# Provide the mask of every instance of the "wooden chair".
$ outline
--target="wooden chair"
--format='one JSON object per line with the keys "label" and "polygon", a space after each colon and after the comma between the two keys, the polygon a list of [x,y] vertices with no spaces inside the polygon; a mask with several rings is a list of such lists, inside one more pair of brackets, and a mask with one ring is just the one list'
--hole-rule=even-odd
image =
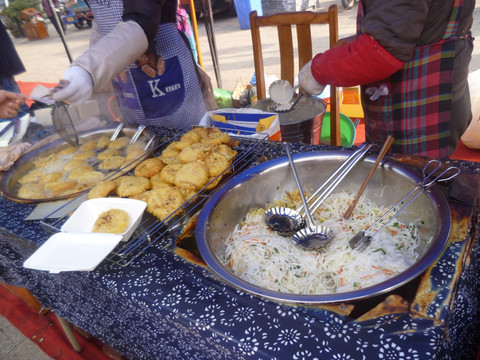
{"label": "wooden chair", "polygon": [[[309,11],[299,12],[281,13],[268,16],[258,16],[256,11],[250,12],[250,21],[254,60],[257,93],[258,99],[264,99],[266,95],[262,46],[260,32],[260,27],[273,26],[277,27],[279,43],[281,76],[281,80],[288,80],[293,86],[295,77],[294,60],[294,52],[292,30],[292,25],[296,26],[297,34],[298,56],[298,71],[307,63],[311,60],[313,55],[312,48],[311,25],[318,24],[329,24],[329,46],[333,47],[338,40],[338,10],[336,4],[329,7],[328,12],[313,12]],[[340,146],[340,118],[339,105],[340,105],[338,88],[331,86],[330,106],[331,132],[330,143],[335,146]]]}

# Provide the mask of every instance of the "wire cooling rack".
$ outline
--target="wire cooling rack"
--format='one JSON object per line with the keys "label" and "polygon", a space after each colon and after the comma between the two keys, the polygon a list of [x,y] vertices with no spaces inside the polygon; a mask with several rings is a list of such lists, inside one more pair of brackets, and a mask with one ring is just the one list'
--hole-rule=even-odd
{"label": "wire cooling rack", "polygon": [[[235,144],[232,148],[237,151],[237,155],[231,165],[216,178],[207,184],[180,207],[181,211],[180,215],[174,215],[178,209],[163,221],[158,220],[155,216],[145,212],[141,222],[132,236],[128,241],[122,242],[108,255],[106,259],[122,267],[129,265],[134,260],[144,253],[152,246],[163,248],[169,247],[176,238],[187,231],[191,231],[192,221],[212,193],[222,184],[257,161],[265,150],[268,139],[268,135],[255,134],[255,138],[246,136],[237,136],[229,134]],[[62,226],[68,218],[71,212],[87,199],[87,194],[85,193],[61,206],[41,220],[41,225],[48,235],[61,231]],[[153,151],[153,156],[159,156],[165,147],[177,140],[184,134],[180,133],[173,137],[160,143]],[[218,177],[222,177],[219,183],[214,189],[208,190],[210,184],[218,181]],[[132,170],[127,174],[134,174]]]}

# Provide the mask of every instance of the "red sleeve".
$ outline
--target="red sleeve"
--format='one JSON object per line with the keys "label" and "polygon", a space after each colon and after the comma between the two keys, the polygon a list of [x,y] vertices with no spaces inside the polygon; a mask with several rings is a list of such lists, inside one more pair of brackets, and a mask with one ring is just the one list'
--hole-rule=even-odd
{"label": "red sleeve", "polygon": [[325,85],[330,84],[330,85],[347,87],[371,83],[371,82],[383,80],[402,68],[404,63],[394,57],[381,46],[377,41],[367,34],[362,34],[354,41],[348,44],[330,49],[323,53],[316,55],[312,61],[312,74],[318,83]]}

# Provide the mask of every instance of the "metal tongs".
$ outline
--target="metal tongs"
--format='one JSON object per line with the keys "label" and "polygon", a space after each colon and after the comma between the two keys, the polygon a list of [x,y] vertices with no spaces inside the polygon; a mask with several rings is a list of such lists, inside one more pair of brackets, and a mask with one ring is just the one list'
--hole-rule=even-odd
{"label": "metal tongs", "polygon": [[[353,154],[349,156],[321,186],[308,198],[307,203],[310,208],[311,215],[318,209],[321,204],[331,193],[345,177],[349,172],[362,158],[370,148],[372,144],[362,144]],[[284,207],[275,207],[270,209],[265,212],[264,220],[268,227],[272,230],[283,236],[289,236],[305,227],[306,223],[305,219],[306,211],[305,206],[302,205],[296,210]]]}
{"label": "metal tongs", "polygon": [[[460,168],[453,166],[444,170],[432,180],[430,180],[434,175],[436,171],[440,168],[441,164],[440,160],[430,160],[424,167],[422,171],[424,177],[423,181],[419,184],[400,200],[378,219],[365,231],[360,231],[353,237],[349,241],[350,248],[360,251],[365,250],[370,244],[374,236],[375,236],[380,232],[395,218],[421,194],[430,187],[437,182],[442,182],[447,181],[455,177],[460,173]],[[407,199],[408,199],[407,203],[400,208],[396,213],[373,234],[370,236],[365,233],[372,228]],[[427,174],[427,169],[430,164],[436,164],[435,168]],[[448,176],[446,174],[453,171],[453,173]]]}

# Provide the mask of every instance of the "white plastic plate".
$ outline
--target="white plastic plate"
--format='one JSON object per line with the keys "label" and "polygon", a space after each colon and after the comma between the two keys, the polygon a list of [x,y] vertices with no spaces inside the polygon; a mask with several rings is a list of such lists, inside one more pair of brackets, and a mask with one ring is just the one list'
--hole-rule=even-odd
{"label": "white plastic plate", "polygon": [[125,232],[121,233],[123,241],[127,241],[132,235],[142,218],[142,216],[147,205],[146,202],[139,200],[123,198],[98,198],[85,201],[78,208],[63,225],[60,231],[64,232],[91,233],[96,220],[103,212],[113,209],[118,209],[126,211],[129,215],[130,220],[127,228]]}
{"label": "white plastic plate", "polygon": [[62,271],[89,271],[94,269],[114,248],[122,239],[122,235],[114,234],[92,233],[57,233],[52,236],[22,264],[25,268],[50,271],[52,273],[58,273]]}

